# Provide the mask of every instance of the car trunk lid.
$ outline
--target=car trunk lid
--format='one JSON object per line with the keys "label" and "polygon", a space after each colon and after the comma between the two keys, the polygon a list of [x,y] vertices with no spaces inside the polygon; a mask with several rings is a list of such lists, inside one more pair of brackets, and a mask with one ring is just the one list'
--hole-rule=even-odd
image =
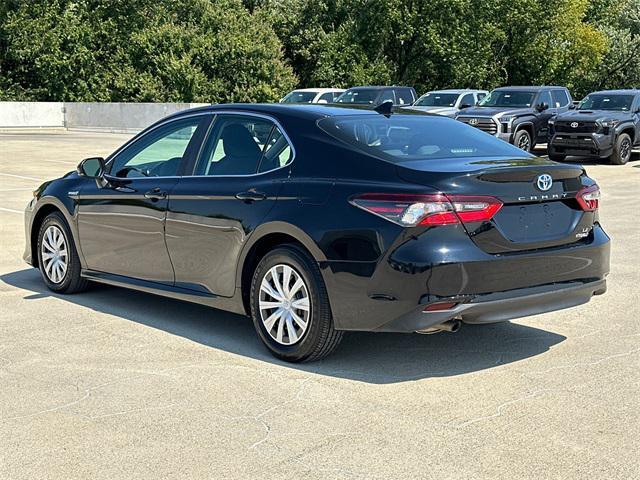
{"label": "car trunk lid", "polygon": [[575,196],[584,187],[585,171],[579,166],[561,164],[540,158],[531,157],[518,159],[506,158],[499,159],[469,158],[440,161],[412,161],[398,165],[398,174],[403,180],[428,186],[447,195],[474,195],[496,197],[503,205],[490,221],[465,223],[465,228],[474,242],[487,253],[500,254],[551,247],[574,243],[589,235],[595,220],[595,212],[584,212]]}

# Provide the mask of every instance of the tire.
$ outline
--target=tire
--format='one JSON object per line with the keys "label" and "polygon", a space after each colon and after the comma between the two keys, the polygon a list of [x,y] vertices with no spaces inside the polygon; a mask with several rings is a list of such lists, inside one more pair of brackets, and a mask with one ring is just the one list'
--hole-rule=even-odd
{"label": "tire", "polygon": [[622,133],[617,137],[614,147],[613,152],[609,159],[610,163],[617,165],[624,165],[630,160],[632,152],[633,145],[630,136],[626,133]]}
{"label": "tire", "polygon": [[[38,232],[37,250],[39,270],[45,283],[49,289],[57,293],[71,294],[85,290],[90,282],[81,276],[81,265],[70,230],[64,217],[60,212],[54,212],[47,216],[42,223]],[[54,257],[45,258],[53,253]],[[67,252],[63,255],[59,255],[62,251]],[[54,265],[58,259],[59,265]]]}
{"label": "tire", "polygon": [[514,136],[514,140],[513,144],[517,147],[527,152],[531,152],[533,145],[532,141],[531,136],[528,131],[524,129],[519,129]]}
{"label": "tire", "polygon": [[[284,245],[265,255],[258,264],[252,278],[250,294],[251,314],[255,328],[261,340],[275,357],[290,362],[308,362],[318,360],[333,352],[343,337],[343,332],[335,329],[326,288],[317,264],[313,258],[303,249],[295,245]],[[296,304],[301,307],[308,306],[308,310],[296,308]],[[281,307],[275,305],[284,305],[284,313]],[[287,274],[285,269],[291,269]]]}
{"label": "tire", "polygon": [[553,153],[549,153],[548,156],[550,160],[560,162],[564,161],[566,159],[566,155],[562,154]]}

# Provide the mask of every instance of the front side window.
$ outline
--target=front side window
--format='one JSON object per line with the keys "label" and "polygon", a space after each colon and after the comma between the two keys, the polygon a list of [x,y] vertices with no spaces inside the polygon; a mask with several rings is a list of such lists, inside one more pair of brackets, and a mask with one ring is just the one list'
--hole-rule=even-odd
{"label": "front side window", "polygon": [[452,93],[445,93],[429,92],[421,97],[415,104],[417,106],[440,107],[453,107],[459,96],[458,94]]}
{"label": "front side window", "polygon": [[334,94],[330,92],[329,92],[320,96],[318,103],[333,103],[334,98]]}
{"label": "front side window", "polygon": [[406,88],[402,89],[397,89],[396,91],[396,95],[398,99],[398,104],[401,105],[409,105],[413,103],[414,99],[414,97],[410,89]]}
{"label": "front side window", "polygon": [[203,120],[203,115],[171,122],[150,132],[136,141],[116,156],[110,165],[110,174],[119,177],[144,177],[173,176],[177,174],[188,146],[197,128]]}
{"label": "front side window", "polygon": [[540,93],[540,94],[537,100],[536,104],[545,104],[549,107],[551,108],[555,108],[552,99],[550,92],[551,91],[545,90]]}
{"label": "front side window", "polygon": [[552,99],[553,103],[552,107],[557,108],[566,107],[569,103],[569,98],[565,90],[554,90],[550,93],[552,93]]}
{"label": "front side window", "polygon": [[396,103],[394,94],[393,90],[388,89],[383,91],[382,95],[380,96],[380,100],[376,103],[380,104],[386,101],[391,101],[395,104]]}
{"label": "front side window", "polygon": [[475,105],[474,97],[473,93],[469,93],[469,94],[464,95],[460,102],[460,106],[467,105],[467,106],[471,106]]}
{"label": "front side window", "polygon": [[444,159],[475,157],[487,157],[491,158],[502,157],[522,158],[526,153],[510,144],[463,123],[444,118],[418,115],[396,114],[388,117],[380,115],[358,115],[329,117],[318,122],[320,128],[335,138],[378,158],[395,163],[406,164],[412,162],[419,162]]}
{"label": "front side window", "polygon": [[580,103],[579,108],[581,110],[599,110],[622,111],[630,111],[634,99],[634,95],[612,94],[590,94]]}
{"label": "front side window", "polygon": [[479,105],[482,107],[502,107],[506,108],[510,107],[517,108],[529,108],[531,107],[536,96],[536,92],[527,91],[505,90],[493,90],[490,94],[483,98]]}

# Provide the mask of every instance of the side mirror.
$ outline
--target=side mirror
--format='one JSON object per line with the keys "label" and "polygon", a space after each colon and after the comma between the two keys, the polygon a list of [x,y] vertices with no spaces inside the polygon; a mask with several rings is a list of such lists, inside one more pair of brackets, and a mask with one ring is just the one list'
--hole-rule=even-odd
{"label": "side mirror", "polygon": [[536,110],[537,110],[540,112],[542,112],[548,109],[549,107],[549,105],[547,103],[543,102],[536,106]]}
{"label": "side mirror", "polygon": [[85,159],[81,161],[77,168],[77,171],[79,175],[91,178],[99,178],[103,176],[105,171],[105,163],[103,157],[91,157]]}

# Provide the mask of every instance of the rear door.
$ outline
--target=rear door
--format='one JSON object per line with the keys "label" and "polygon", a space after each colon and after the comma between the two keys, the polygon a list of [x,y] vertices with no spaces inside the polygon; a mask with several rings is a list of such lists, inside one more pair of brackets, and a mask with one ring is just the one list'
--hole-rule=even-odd
{"label": "rear door", "polygon": [[243,113],[221,113],[216,116],[198,159],[190,175],[182,177],[170,195],[166,226],[166,242],[175,272],[176,285],[227,297],[234,295],[238,258],[249,235],[262,221],[274,205],[283,181],[289,176],[288,164],[294,159],[294,150],[283,129],[272,118]]}
{"label": "rear door", "polygon": [[112,179],[106,186],[92,179],[82,188],[78,197],[78,226],[80,245],[89,270],[170,284],[175,280],[164,237],[165,218],[169,195],[178,181],[181,168],[196,152],[208,119],[205,115],[195,115],[162,124],[133,141],[113,157],[106,166]]}

